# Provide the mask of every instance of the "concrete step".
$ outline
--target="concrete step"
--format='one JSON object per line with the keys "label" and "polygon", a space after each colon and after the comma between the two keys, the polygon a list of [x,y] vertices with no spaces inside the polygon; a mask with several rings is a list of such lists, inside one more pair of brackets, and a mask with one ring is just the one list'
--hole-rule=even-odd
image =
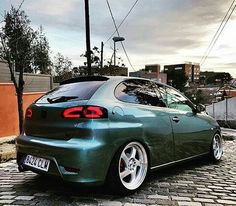
{"label": "concrete step", "polygon": [[15,144],[12,144],[4,143],[0,145],[0,162],[5,162],[9,160],[17,158],[16,157],[16,149]]}

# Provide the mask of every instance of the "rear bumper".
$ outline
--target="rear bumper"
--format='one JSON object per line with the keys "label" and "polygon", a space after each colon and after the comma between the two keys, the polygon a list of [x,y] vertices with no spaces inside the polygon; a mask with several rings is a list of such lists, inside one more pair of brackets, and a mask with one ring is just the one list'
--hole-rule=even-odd
{"label": "rear bumper", "polygon": [[[40,173],[62,177],[61,178],[66,181],[90,184],[102,184],[105,180],[108,169],[113,156],[113,152],[111,147],[105,144],[94,139],[78,139],[62,140],[58,140],[21,135],[17,139],[16,143],[17,153],[17,163],[21,170],[30,170],[35,172]],[[32,155],[38,157],[44,158],[50,160],[50,164],[48,172],[41,171],[28,166],[24,164],[24,159],[28,155]],[[72,168],[79,169],[79,172],[69,172],[64,168]]]}

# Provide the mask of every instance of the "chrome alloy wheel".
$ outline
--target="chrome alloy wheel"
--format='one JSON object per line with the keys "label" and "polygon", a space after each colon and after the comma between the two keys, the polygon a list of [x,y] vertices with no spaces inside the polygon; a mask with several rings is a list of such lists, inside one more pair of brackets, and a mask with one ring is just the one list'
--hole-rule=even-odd
{"label": "chrome alloy wheel", "polygon": [[126,189],[130,190],[134,190],[138,188],[143,182],[145,179],[147,173],[148,167],[148,161],[147,154],[145,149],[140,143],[136,142],[132,142],[127,145],[126,146],[121,153],[119,161],[119,175],[121,182]]}
{"label": "chrome alloy wheel", "polygon": [[223,145],[221,136],[219,134],[215,134],[214,138],[213,136],[212,149],[213,155],[215,160],[220,160],[223,154]]}

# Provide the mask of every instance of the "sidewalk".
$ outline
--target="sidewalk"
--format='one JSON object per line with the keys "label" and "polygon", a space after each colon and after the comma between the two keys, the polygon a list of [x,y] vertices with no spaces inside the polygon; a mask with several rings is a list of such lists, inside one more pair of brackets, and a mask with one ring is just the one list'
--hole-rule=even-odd
{"label": "sidewalk", "polygon": [[225,140],[232,140],[236,139],[236,130],[234,129],[225,128],[221,127],[222,135]]}
{"label": "sidewalk", "polygon": [[12,136],[8,137],[1,137],[0,140],[0,163],[3,162],[5,162],[11,159],[15,159],[16,157],[15,140],[16,137],[15,136]]}

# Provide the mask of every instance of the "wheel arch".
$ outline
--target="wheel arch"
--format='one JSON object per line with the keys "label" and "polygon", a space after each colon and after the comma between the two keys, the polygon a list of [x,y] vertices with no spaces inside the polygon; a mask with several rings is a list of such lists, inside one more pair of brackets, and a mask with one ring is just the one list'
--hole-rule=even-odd
{"label": "wheel arch", "polygon": [[150,165],[151,159],[151,155],[150,150],[147,143],[146,142],[141,140],[137,138],[132,138],[134,139],[130,139],[124,142],[118,147],[114,153],[112,158],[111,159],[108,169],[106,173],[106,181],[108,178],[108,176],[115,159],[121,150],[128,144],[132,142],[137,142],[141,144],[144,148],[147,154],[148,164],[148,173],[151,167],[151,163]]}

